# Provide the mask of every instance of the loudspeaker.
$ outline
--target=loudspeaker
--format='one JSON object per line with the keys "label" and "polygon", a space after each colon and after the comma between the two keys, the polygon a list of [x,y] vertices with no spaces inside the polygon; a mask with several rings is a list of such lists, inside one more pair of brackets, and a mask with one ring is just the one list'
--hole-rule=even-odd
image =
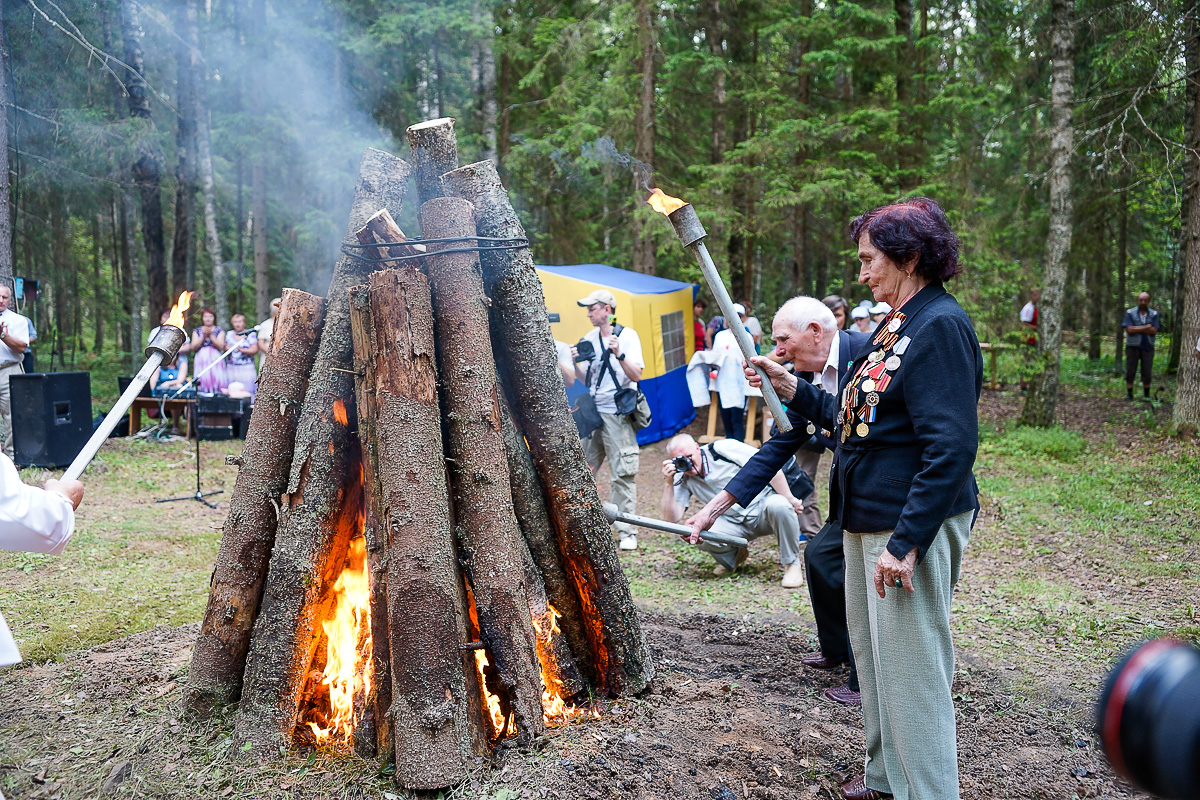
{"label": "loudspeaker", "polygon": [[20,466],[60,467],[69,465],[91,436],[93,429],[90,383],[90,374],[85,371],[10,375],[10,390],[14,435],[15,463]]}

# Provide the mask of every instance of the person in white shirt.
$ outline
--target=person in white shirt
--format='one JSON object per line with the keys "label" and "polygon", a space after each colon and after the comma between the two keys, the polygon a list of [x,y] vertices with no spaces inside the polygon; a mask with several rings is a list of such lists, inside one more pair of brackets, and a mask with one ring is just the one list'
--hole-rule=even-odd
{"label": "person in white shirt", "polygon": [[24,373],[22,362],[29,342],[28,323],[27,319],[9,308],[13,292],[9,286],[0,286],[0,434],[3,438],[3,451],[10,459],[15,457],[11,408],[11,397],[9,383],[11,375]]}
{"label": "person in white shirt", "polygon": [[763,339],[763,329],[758,319],[748,312],[753,307],[747,300],[741,303],[736,304],[735,308],[739,307],[743,310],[739,312],[740,319],[750,334],[755,346],[756,352],[761,353],[761,347]]}
{"label": "person in white shirt", "polygon": [[[41,489],[23,483],[13,463],[7,456],[0,454],[0,549],[6,550],[57,554],[62,552],[74,531],[75,521],[74,512],[83,498],[84,488],[82,483],[76,480],[68,481],[47,480]],[[0,614],[0,667],[17,663],[22,659],[2,616]]]}
{"label": "person in white shirt", "polygon": [[852,310],[851,315],[853,322],[850,329],[865,333],[873,331],[876,327],[870,318],[869,308],[860,305]]}
{"label": "person in white shirt", "polygon": [[[587,310],[587,314],[594,327],[580,341],[591,346],[591,357],[576,362],[577,379],[584,381],[595,402],[603,423],[602,427],[583,440],[588,463],[594,474],[607,457],[612,472],[611,500],[623,514],[636,514],[636,478],[640,457],[635,428],[629,418],[617,413],[615,398],[619,389],[636,389],[644,368],[644,363],[640,339],[633,329],[615,324],[616,299],[609,290],[598,289],[576,302]],[[622,550],[636,550],[637,542],[634,528],[626,523],[615,523]],[[579,345],[571,349],[572,359],[579,359]]]}

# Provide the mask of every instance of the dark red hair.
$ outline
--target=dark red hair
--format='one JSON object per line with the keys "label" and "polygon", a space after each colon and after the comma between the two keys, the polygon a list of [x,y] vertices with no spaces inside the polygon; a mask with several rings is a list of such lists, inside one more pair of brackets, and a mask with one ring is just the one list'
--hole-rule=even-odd
{"label": "dark red hair", "polygon": [[214,315],[214,325],[216,319],[215,310],[206,307],[201,309],[200,314],[201,322],[205,313]]}
{"label": "dark red hair", "polygon": [[946,281],[960,273],[961,269],[958,259],[959,241],[951,229],[944,211],[934,200],[924,197],[912,197],[893,204],[878,207],[854,219],[849,226],[850,239],[858,243],[864,230],[868,233],[871,243],[898,265],[904,265],[914,255],[919,256],[915,271],[929,281]]}

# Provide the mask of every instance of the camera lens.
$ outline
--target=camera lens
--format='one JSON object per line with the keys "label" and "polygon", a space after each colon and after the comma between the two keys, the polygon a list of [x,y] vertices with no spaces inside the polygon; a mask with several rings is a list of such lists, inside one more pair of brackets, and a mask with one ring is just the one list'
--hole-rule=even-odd
{"label": "camera lens", "polygon": [[1097,708],[1097,729],[1104,750],[1115,770],[1142,788],[1172,800],[1200,800],[1200,651],[1182,642],[1163,639],[1142,644],[1122,659],[1108,677]]}

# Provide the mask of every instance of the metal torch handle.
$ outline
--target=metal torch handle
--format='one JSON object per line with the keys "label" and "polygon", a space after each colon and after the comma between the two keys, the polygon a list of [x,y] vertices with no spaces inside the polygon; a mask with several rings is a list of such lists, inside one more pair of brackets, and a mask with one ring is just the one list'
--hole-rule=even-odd
{"label": "metal torch handle", "polygon": [[762,382],[761,388],[765,404],[770,409],[781,432],[790,432],[793,427],[774,388],[763,369],[754,364],[751,360],[756,354],[752,338],[740,321],[732,300],[702,239],[689,245],[693,252],[725,318],[727,327],[731,330],[748,365],[752,367],[759,376]]}
{"label": "metal torch handle", "polygon": [[78,480],[81,475],[138,395],[153,373],[161,364],[164,354],[157,351],[151,354],[141,369],[65,472],[61,480]]}
{"label": "metal torch handle", "polygon": [[[619,512],[613,503],[604,503],[605,514],[610,522],[623,522],[640,527],[663,531],[686,537],[690,537],[692,530],[690,526],[665,521],[634,514],[624,514]],[[700,531],[700,538],[708,542],[733,545],[739,547],[748,547],[748,541],[744,538],[708,530]]]}

